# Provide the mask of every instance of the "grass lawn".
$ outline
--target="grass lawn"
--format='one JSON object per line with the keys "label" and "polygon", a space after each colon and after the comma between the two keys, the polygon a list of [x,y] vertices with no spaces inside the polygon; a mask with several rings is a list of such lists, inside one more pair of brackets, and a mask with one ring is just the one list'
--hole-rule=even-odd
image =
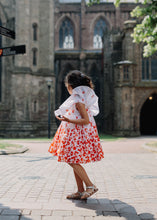
{"label": "grass lawn", "polygon": [[3,143],[0,142],[0,149],[4,150],[5,149],[17,148],[21,148],[22,146],[17,144]]}
{"label": "grass lawn", "polygon": [[157,142],[150,142],[145,145],[147,145],[151,147],[157,147]]}
{"label": "grass lawn", "polygon": [[49,139],[45,137],[40,137],[42,138],[0,138],[0,142],[2,140],[8,141],[6,140],[11,141],[11,140],[18,141],[37,141],[41,142],[44,141],[42,142],[46,141],[50,141],[53,137]]}
{"label": "grass lawn", "polygon": [[99,136],[101,140],[106,141],[116,141],[121,139],[125,139],[122,137],[116,137],[111,135],[101,134],[100,132]]}

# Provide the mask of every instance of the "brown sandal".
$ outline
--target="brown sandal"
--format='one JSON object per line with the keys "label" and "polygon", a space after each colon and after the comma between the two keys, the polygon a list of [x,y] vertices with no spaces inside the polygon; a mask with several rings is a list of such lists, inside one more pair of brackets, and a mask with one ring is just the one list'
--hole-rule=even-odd
{"label": "brown sandal", "polygon": [[67,196],[66,198],[69,199],[74,199],[78,200],[81,199],[82,193],[80,192],[75,192],[77,193],[73,193]]}
{"label": "brown sandal", "polygon": [[91,196],[98,191],[98,187],[97,189],[93,184],[93,186],[89,186],[85,188],[88,189],[92,189],[92,191],[90,192],[84,191],[82,194],[81,198],[82,200],[86,199]]}

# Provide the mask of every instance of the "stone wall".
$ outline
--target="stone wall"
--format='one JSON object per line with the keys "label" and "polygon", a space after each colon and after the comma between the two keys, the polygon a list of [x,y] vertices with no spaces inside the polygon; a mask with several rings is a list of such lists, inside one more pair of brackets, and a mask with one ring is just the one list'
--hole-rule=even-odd
{"label": "stone wall", "polygon": [[[35,1],[16,0],[15,5],[8,5],[8,0],[4,0],[0,6],[1,10],[3,5],[3,10],[5,14],[15,21],[16,40],[11,40],[7,41],[3,36],[3,46],[18,45],[26,44],[26,54],[22,55],[17,55],[14,57],[3,57],[3,72],[2,74],[4,79],[2,85],[4,89],[2,101],[0,104],[0,136],[11,137],[22,137],[47,136],[48,131],[48,90],[47,81],[52,80],[50,94],[51,92],[51,136],[56,130],[55,120],[53,112],[55,108],[55,99],[54,90],[55,86],[54,65],[54,16],[53,12],[54,8],[53,1],[46,0],[45,2],[39,0]],[[33,39],[33,27],[34,23],[37,27],[37,39]],[[36,50],[36,64],[33,63],[33,50]],[[3,25],[8,27],[8,23],[3,22]],[[9,26],[10,29],[13,29],[13,26]],[[9,7],[10,11],[7,10]]]}

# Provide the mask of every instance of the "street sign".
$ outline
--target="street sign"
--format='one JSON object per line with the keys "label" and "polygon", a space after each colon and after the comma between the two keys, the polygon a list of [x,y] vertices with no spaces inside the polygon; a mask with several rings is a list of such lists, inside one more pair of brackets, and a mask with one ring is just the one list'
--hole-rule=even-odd
{"label": "street sign", "polygon": [[3,35],[10,38],[15,39],[15,32],[6,28],[5,28],[1,26],[0,27],[0,35]]}
{"label": "street sign", "polygon": [[13,55],[22,54],[26,53],[26,49],[25,45],[20,45],[18,46],[8,47],[4,48],[0,48],[0,56],[8,56]]}

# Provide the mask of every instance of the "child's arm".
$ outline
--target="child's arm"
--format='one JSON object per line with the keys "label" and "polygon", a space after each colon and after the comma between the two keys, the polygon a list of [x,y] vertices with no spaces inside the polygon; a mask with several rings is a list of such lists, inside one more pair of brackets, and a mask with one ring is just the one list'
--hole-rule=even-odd
{"label": "child's arm", "polygon": [[69,119],[63,116],[61,117],[63,118],[56,117],[61,121],[66,121],[72,123],[81,125],[85,125],[89,124],[89,118],[87,112],[85,108],[85,104],[81,103],[76,103],[76,108],[79,112],[82,118],[80,119]]}

